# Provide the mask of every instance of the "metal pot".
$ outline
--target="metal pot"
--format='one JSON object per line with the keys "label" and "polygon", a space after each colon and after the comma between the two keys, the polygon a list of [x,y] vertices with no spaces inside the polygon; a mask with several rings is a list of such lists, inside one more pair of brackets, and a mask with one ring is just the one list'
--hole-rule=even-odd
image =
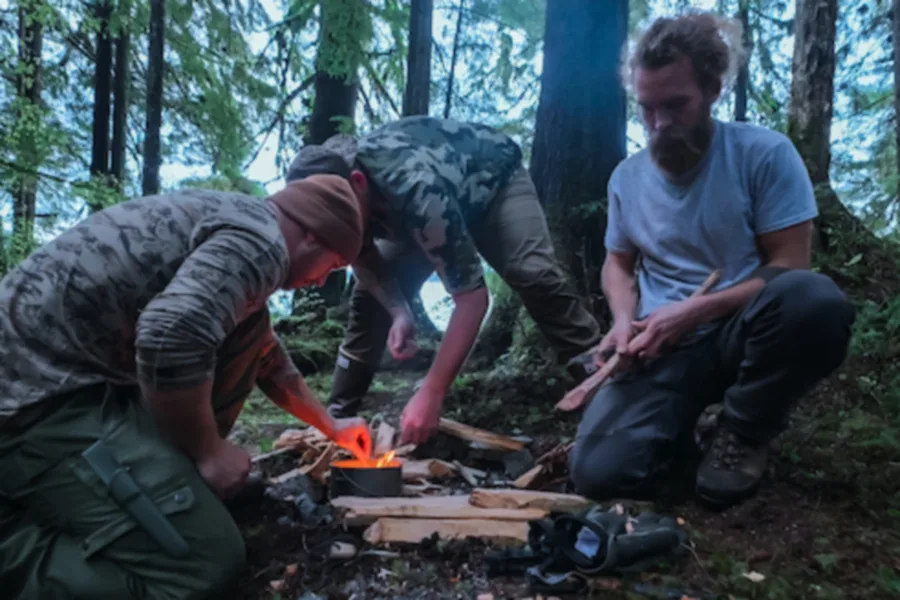
{"label": "metal pot", "polygon": [[333,498],[344,496],[371,497],[396,497],[402,495],[403,483],[401,464],[395,461],[381,468],[354,460],[344,460],[331,463],[331,478],[330,491]]}

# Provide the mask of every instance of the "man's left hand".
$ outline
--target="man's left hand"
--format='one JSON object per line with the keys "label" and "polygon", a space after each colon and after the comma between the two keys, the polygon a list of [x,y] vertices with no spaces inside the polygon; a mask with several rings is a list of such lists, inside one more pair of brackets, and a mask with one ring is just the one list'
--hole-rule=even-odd
{"label": "man's left hand", "polygon": [[655,311],[643,319],[632,323],[637,333],[631,340],[628,346],[629,353],[643,360],[649,360],[657,357],[668,347],[676,344],[682,336],[695,328],[700,324],[701,320],[697,313],[697,305],[692,297],[663,307]]}
{"label": "man's left hand", "polygon": [[444,396],[443,392],[430,386],[426,382],[414,395],[407,404],[401,416],[401,443],[421,444],[427,441],[438,429]]}

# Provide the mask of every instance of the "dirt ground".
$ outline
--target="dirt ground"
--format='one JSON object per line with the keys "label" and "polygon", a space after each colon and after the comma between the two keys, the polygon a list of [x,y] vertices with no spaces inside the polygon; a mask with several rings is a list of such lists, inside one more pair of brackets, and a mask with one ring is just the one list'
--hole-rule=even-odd
{"label": "dirt ground", "polygon": [[[704,509],[692,499],[662,498],[656,510],[684,519],[693,549],[672,565],[626,578],[604,578],[588,598],[662,598],[875,599],[900,597],[900,457],[894,427],[898,415],[889,414],[860,389],[866,375],[851,364],[817,388],[795,414],[792,427],[775,445],[767,477],[757,495],[739,506],[718,514]],[[236,515],[247,542],[249,565],[242,576],[236,598],[299,600],[475,598],[490,593],[495,599],[532,597],[523,577],[488,577],[483,557],[486,547],[475,540],[386,549],[360,547],[363,553],[352,559],[328,561],[320,557],[321,544],[340,539],[359,540],[359,531],[343,532],[331,524],[302,523],[291,504],[269,499]],[[461,378],[447,407],[449,417],[504,433],[530,435],[543,446],[570,439],[578,417],[553,415],[551,406],[564,390],[563,382],[547,381],[538,386],[515,380],[482,382],[474,375]],[[259,399],[252,401],[236,437],[254,452],[265,451],[290,421]],[[420,373],[389,372],[378,376],[368,408],[397,425],[400,411]],[[269,583],[283,578],[288,565],[296,565],[296,573],[276,592]],[[289,466],[267,463],[266,471],[286,470]],[[327,380],[314,381],[325,389]]]}

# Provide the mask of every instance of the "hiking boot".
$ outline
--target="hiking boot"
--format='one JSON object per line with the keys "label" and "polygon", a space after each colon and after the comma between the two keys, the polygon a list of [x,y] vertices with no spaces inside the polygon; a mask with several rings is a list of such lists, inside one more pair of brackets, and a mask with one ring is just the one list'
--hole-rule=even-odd
{"label": "hiking boot", "polygon": [[709,449],[698,469],[696,480],[696,490],[699,497],[706,502],[718,508],[725,508],[750,496],[755,492],[765,472],[768,458],[768,444],[752,442],[740,436],[724,423],[720,423],[714,435]]}
{"label": "hiking boot", "polygon": [[356,416],[362,405],[364,397],[370,386],[375,374],[375,368],[339,354],[334,368],[331,394],[328,402],[327,411],[333,418],[347,418]]}

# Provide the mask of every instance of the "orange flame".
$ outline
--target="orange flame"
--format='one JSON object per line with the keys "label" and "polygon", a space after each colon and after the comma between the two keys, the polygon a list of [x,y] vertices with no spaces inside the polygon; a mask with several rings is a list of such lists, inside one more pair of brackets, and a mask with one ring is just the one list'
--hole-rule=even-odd
{"label": "orange flame", "polygon": [[400,466],[400,462],[394,459],[396,454],[393,450],[388,452],[381,457],[376,459],[375,458],[366,460],[351,459],[334,462],[332,465],[340,468],[394,468]]}
{"label": "orange flame", "polygon": [[389,465],[393,460],[396,452],[392,450],[387,453],[381,458],[377,460],[376,464],[376,468],[382,468]]}

